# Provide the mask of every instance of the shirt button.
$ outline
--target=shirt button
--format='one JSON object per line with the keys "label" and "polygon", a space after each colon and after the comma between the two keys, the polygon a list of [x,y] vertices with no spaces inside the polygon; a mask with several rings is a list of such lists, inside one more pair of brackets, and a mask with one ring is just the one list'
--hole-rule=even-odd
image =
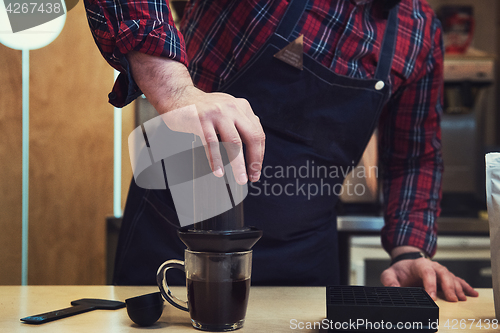
{"label": "shirt button", "polygon": [[375,89],[378,90],[380,90],[384,88],[385,84],[383,81],[378,81],[375,85]]}

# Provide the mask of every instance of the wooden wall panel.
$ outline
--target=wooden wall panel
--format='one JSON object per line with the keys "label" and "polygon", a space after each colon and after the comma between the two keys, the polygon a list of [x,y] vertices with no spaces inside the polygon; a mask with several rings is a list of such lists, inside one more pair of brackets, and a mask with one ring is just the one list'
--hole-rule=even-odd
{"label": "wooden wall panel", "polygon": [[112,212],[113,122],[113,109],[105,100],[113,80],[113,72],[99,54],[88,27],[82,1],[68,13],[65,26],[61,34],[53,43],[42,49],[31,51],[31,68],[30,167],[30,219],[29,242],[29,284],[103,284],[105,275],[105,217]]}
{"label": "wooden wall panel", "polygon": [[22,127],[21,51],[12,50],[0,44],[0,268],[0,284],[9,285],[21,283],[21,218],[22,172],[21,168],[22,156],[21,125]]}
{"label": "wooden wall panel", "polygon": [[[88,27],[82,1],[68,13],[65,26],[61,34],[53,43],[42,49],[30,51],[30,162],[29,257],[28,284],[103,284],[105,280],[105,218],[113,213],[113,107],[107,103],[107,94],[113,85],[113,71],[102,58],[95,45]],[[10,49],[0,44],[0,265],[0,284],[21,284],[21,131],[22,119],[21,52]],[[126,139],[134,127],[134,105],[123,109],[122,154],[122,208],[125,202],[132,175]]]}
{"label": "wooden wall panel", "polygon": [[[97,50],[88,27],[82,1],[68,13],[65,26],[61,34],[53,43],[42,49],[30,51],[30,162],[29,257],[28,284],[105,284],[105,218],[113,213],[113,107],[107,103],[107,94],[113,85],[113,70],[106,63]],[[21,279],[21,52],[0,45],[0,201],[0,284],[19,284]],[[133,106],[123,109],[123,203],[131,178],[131,169],[128,156],[127,137],[133,128]]]}

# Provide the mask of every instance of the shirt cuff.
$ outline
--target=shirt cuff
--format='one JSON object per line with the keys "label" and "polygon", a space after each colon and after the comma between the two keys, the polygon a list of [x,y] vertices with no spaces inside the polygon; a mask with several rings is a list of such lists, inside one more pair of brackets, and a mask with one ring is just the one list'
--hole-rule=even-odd
{"label": "shirt cuff", "polygon": [[437,249],[437,228],[433,226],[431,227],[425,227],[426,230],[422,230],[417,223],[406,221],[400,221],[394,226],[388,227],[387,225],[383,228],[381,233],[382,239],[382,244],[385,250],[389,253],[395,248],[399,246],[412,246],[420,249],[431,257],[434,256]]}
{"label": "shirt cuff", "polygon": [[131,73],[130,65],[125,55],[132,50],[155,56],[166,57],[180,62],[187,66],[187,59],[184,41],[182,34],[173,26],[153,20],[131,20],[120,22],[120,26],[116,38],[116,44],[113,50],[112,57],[108,61],[121,72],[114,85],[112,92],[108,95],[110,103],[116,107],[122,107],[128,104],[142,94]]}
{"label": "shirt cuff", "polygon": [[122,71],[118,76],[111,91],[108,95],[108,102],[114,106],[120,108],[124,107],[130,103],[138,97],[142,95],[142,92],[137,85],[131,74],[130,65],[127,59],[124,56],[121,61],[121,66]]}

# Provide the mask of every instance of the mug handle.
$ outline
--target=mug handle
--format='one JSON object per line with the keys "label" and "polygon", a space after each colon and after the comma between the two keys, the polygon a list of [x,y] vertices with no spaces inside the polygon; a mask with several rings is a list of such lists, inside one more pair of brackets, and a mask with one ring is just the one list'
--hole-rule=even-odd
{"label": "mug handle", "polygon": [[180,310],[189,311],[188,306],[188,302],[182,300],[173,295],[166,281],[166,275],[168,270],[172,268],[180,269],[185,272],[184,262],[179,260],[172,259],[165,262],[160,266],[157,272],[157,283],[161,293],[164,299],[166,300],[172,305]]}

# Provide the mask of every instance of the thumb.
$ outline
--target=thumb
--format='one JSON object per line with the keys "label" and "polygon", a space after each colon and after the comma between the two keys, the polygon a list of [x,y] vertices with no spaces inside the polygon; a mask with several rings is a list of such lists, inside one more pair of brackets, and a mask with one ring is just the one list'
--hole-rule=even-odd
{"label": "thumb", "polygon": [[391,267],[382,272],[380,279],[381,283],[385,286],[392,287],[400,287],[400,284],[397,278],[397,276],[395,270]]}

